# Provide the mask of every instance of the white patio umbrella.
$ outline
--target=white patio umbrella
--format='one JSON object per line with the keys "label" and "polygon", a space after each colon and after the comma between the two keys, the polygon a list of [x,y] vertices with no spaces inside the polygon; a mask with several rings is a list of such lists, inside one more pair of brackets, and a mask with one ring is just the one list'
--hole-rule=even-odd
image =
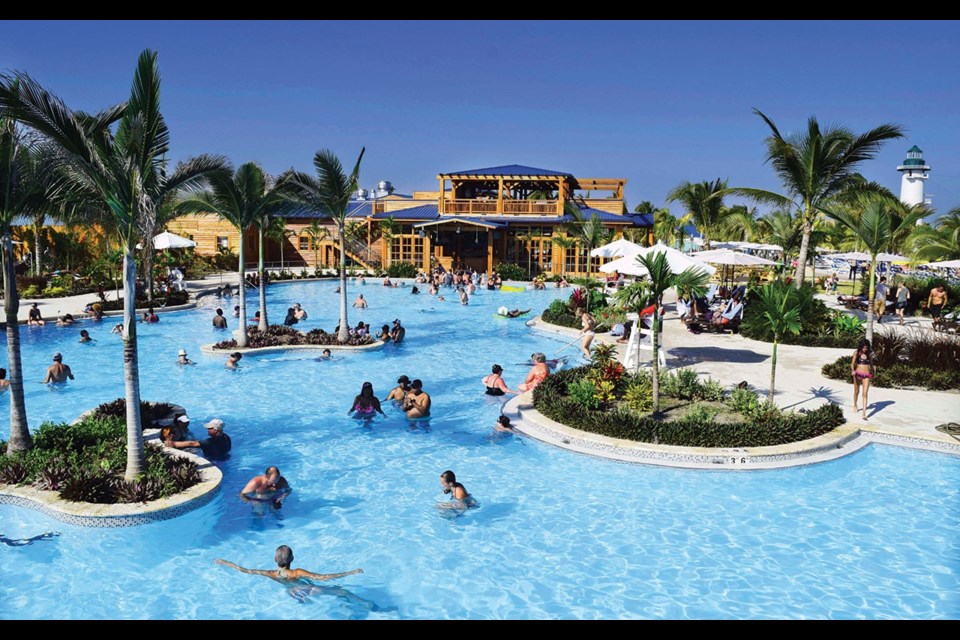
{"label": "white patio umbrella", "polygon": [[877,256],[877,262],[909,262],[910,258],[901,255],[881,252]]}
{"label": "white patio umbrella", "polygon": [[169,232],[163,232],[153,237],[153,245],[155,250],[187,248],[196,246],[196,242]]}
{"label": "white patio umbrella", "polygon": [[761,257],[727,249],[716,249],[708,251],[696,252],[691,255],[704,262],[712,264],[743,266],[767,266],[776,265],[776,262]]}
{"label": "white patio umbrella", "polygon": [[951,260],[947,261],[944,261],[928,263],[922,266],[930,267],[935,268],[942,268],[949,269],[960,268],[960,260]]}
{"label": "white patio umbrella", "polygon": [[628,275],[646,275],[648,271],[637,262],[637,257],[659,252],[664,253],[673,273],[680,273],[689,268],[699,269],[711,275],[717,270],[708,264],[661,243],[658,243],[652,247],[641,248],[635,255],[620,258],[601,266],[600,271],[607,273],[619,272]]}
{"label": "white patio umbrella", "polygon": [[833,258],[846,260],[867,261],[871,260],[870,254],[863,252],[854,251],[852,252],[848,252],[835,254],[831,256]]}
{"label": "white patio umbrella", "polygon": [[621,238],[594,249],[589,253],[593,257],[612,258],[620,256],[627,256],[636,255],[642,247],[637,244]]}

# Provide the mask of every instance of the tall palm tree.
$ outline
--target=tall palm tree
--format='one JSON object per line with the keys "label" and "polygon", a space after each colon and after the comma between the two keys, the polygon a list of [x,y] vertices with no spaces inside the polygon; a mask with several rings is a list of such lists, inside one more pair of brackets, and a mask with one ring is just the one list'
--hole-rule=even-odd
{"label": "tall palm tree", "polygon": [[315,262],[315,272],[320,270],[318,255],[321,241],[329,237],[329,231],[319,218],[315,218],[311,220],[310,225],[304,228],[304,232],[309,236],[311,246],[314,252]]}
{"label": "tall palm tree", "polygon": [[795,254],[799,247],[801,232],[799,221],[791,215],[788,210],[778,210],[766,214],[760,217],[759,222],[761,230],[760,237],[764,242],[778,245],[782,247],[781,256],[782,261],[786,264],[789,257]]}
{"label": "tall palm tree", "polygon": [[[705,292],[709,276],[706,272],[696,269],[688,269],[680,273],[674,273],[663,251],[650,251],[643,255],[638,255],[635,260],[648,271],[649,282],[636,283],[627,287],[616,295],[620,304],[638,311],[652,303],[654,307],[652,324],[653,372],[653,413],[659,413],[659,362],[658,357],[660,324],[660,316],[663,295],[666,290],[673,287],[696,296],[701,296]],[[638,325],[633,331],[640,330]]]}
{"label": "tall palm tree", "polygon": [[[246,272],[244,235],[251,227],[256,226],[265,218],[273,214],[280,205],[280,198],[269,185],[269,177],[256,162],[247,162],[233,172],[229,166],[213,173],[208,178],[210,190],[183,201],[179,206],[181,213],[213,213],[232,224],[237,229],[240,238],[238,250],[239,298],[240,328],[237,334],[237,347],[246,347],[248,343],[248,334],[246,320]],[[261,328],[265,329],[264,322],[266,310],[261,308]]]}
{"label": "tall palm tree", "polygon": [[[19,73],[0,79],[0,109],[43,136],[59,149],[54,160],[71,192],[70,200],[92,203],[90,208],[107,212],[109,222],[114,225],[122,247],[124,270],[123,341],[127,442],[126,481],[131,482],[147,470],[140,415],[140,394],[135,312],[135,245],[141,237],[142,221],[161,200],[161,194],[194,187],[201,183],[205,174],[223,162],[220,158],[202,156],[180,165],[169,177],[162,172],[163,159],[169,150],[169,131],[159,109],[160,77],[155,53],[146,49],[139,57],[128,101],[91,116],[70,110],[64,103],[25,74]],[[115,133],[109,126],[118,121]]]}
{"label": "tall palm tree", "polygon": [[633,212],[643,214],[652,214],[657,210],[651,202],[647,201],[642,201],[634,207]]}
{"label": "tall palm tree", "polygon": [[859,194],[886,192],[882,186],[866,180],[856,171],[861,164],[873,158],[885,141],[904,137],[903,128],[895,124],[884,124],[858,136],[845,127],[831,126],[822,132],[815,117],[809,118],[806,133],[784,138],[772,120],[755,108],[754,113],[760,116],[771,130],[771,135],[766,138],[767,156],[787,193],[783,195],[760,189],[734,188],[728,192],[750,197],[758,201],[796,209],[800,212],[801,234],[798,263],[794,277],[798,288],[803,284],[811,234],[817,217],[826,213],[837,200],[849,199]]}
{"label": "tall palm tree", "polygon": [[727,181],[718,178],[712,182],[706,181],[698,183],[684,182],[672,190],[667,196],[667,202],[679,201],[684,205],[691,220],[703,237],[705,250],[710,250],[710,241],[718,229],[719,225],[729,213],[729,209],[724,206],[723,199],[727,189]]}
{"label": "tall palm tree", "polygon": [[914,209],[910,211],[902,218],[898,213],[898,207],[892,204],[889,199],[875,196],[864,200],[864,208],[859,216],[844,212],[827,212],[828,216],[849,228],[862,241],[867,253],[871,255],[868,296],[867,323],[866,338],[872,341],[874,320],[875,277],[877,254],[888,248],[899,230],[905,226],[910,227],[925,215],[925,211]]}
{"label": "tall palm tree", "polygon": [[719,226],[719,233],[721,238],[726,241],[756,241],[760,236],[762,228],[760,222],[761,217],[756,207],[748,207],[744,205],[735,205],[729,207]]}
{"label": "tall palm tree", "polygon": [[532,249],[533,241],[539,239],[542,234],[538,231],[529,230],[522,234],[517,234],[516,239],[524,243],[526,249],[528,265],[528,279],[533,279],[532,270]]}
{"label": "tall palm tree", "polygon": [[770,385],[768,398],[770,402],[774,401],[777,354],[778,343],[786,333],[798,334],[801,329],[800,313],[801,309],[797,289],[781,281],[774,281],[757,289],[757,315],[760,323],[768,329],[773,336]]}
{"label": "tall palm tree", "polygon": [[285,267],[284,258],[284,246],[289,236],[287,226],[286,218],[282,216],[271,217],[264,231],[264,236],[268,239],[276,241],[280,245],[281,263],[281,273]]}
{"label": "tall palm tree", "polygon": [[34,141],[27,138],[18,130],[14,120],[0,117],[0,248],[2,252],[4,303],[8,364],[10,379],[10,434],[7,451],[11,454],[31,448],[32,440],[28,427],[24,395],[18,317],[19,297],[17,290],[11,224],[17,216],[39,216],[50,204],[49,184],[43,169],[47,162]]}
{"label": "tall palm tree", "polygon": [[[900,218],[910,217],[919,222],[935,214],[932,207],[923,203],[912,205],[905,204],[891,193],[887,202],[894,215]],[[901,225],[894,234],[887,249],[890,253],[903,254],[907,249],[910,238],[915,229],[923,225]]]}
{"label": "tall palm tree", "polygon": [[302,172],[288,171],[280,179],[280,190],[289,200],[304,209],[329,215],[336,221],[339,238],[340,262],[339,274],[340,284],[340,325],[337,341],[344,344],[348,338],[345,230],[349,203],[352,196],[358,187],[360,166],[365,151],[363,147],[351,172],[346,176],[339,158],[331,151],[325,149],[317,152],[314,158],[314,166],[317,174],[316,178]]}
{"label": "tall palm tree", "polygon": [[[579,206],[575,203],[568,201],[565,205],[565,211],[572,218],[566,225],[568,232],[573,234],[578,240],[578,245],[586,252],[586,266],[585,270],[588,274],[592,271],[590,267],[592,259],[589,254],[593,249],[608,242],[611,234],[610,230],[605,227],[595,212],[587,218]],[[589,296],[587,299],[589,311]]]}

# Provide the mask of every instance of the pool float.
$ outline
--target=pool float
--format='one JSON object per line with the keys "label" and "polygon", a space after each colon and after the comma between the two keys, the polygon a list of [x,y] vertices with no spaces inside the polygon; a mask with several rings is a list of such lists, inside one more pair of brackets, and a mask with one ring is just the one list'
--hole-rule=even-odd
{"label": "pool float", "polygon": [[526,289],[526,287],[519,287],[506,285],[502,285],[500,290],[506,292],[524,292]]}

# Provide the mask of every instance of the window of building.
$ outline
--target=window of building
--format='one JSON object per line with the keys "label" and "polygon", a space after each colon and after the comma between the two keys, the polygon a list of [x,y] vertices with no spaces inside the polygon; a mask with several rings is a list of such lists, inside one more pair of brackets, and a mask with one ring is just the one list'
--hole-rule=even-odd
{"label": "window of building", "polygon": [[218,250],[229,250],[229,237],[225,236],[217,236],[216,241],[216,245]]}
{"label": "window of building", "polygon": [[310,238],[307,236],[299,236],[299,242],[298,247],[300,251],[310,251]]}

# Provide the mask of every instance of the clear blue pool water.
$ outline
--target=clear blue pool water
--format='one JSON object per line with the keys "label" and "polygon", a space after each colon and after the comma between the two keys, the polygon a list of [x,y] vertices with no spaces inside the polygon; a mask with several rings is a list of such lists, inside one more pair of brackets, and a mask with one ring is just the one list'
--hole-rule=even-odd
{"label": "clear blue pool water", "polygon": [[[479,379],[498,361],[511,387],[525,375],[530,352],[555,353],[565,341],[531,331],[520,321],[493,318],[499,305],[542,310],[559,292],[478,292],[469,306],[369,284],[361,288],[371,308],[350,313],[351,325],[362,319],[376,326],[400,317],[408,330],[405,344],[319,363],[310,352],[245,357],[236,373],[224,370],[222,357],[203,356],[198,346],[224,337],[210,327],[210,308],[162,315],[160,324],[140,327],[142,397],[183,403],[195,422],[222,417],[235,444],[220,495],[206,507],[171,521],[117,530],[76,528],[30,510],[0,505],[0,534],[17,539],[57,530],[60,536],[18,548],[0,544],[0,618],[319,618],[512,618],[960,618],[960,458],[877,445],[835,462],[779,471],[738,473],[678,470],[617,463],[585,457],[520,437],[493,435],[500,401],[483,396]],[[83,410],[123,395],[119,340],[108,323],[22,331],[30,426],[44,419],[71,420]],[[429,427],[413,426],[393,408],[368,426],[346,416],[352,398],[367,379],[383,397],[400,374],[422,378],[435,403]],[[273,569],[273,552],[280,543],[293,547],[297,566],[323,573],[363,567],[365,573],[336,581],[338,587],[300,602],[275,582],[215,565],[218,557],[252,568]],[[278,285],[270,288],[269,305],[275,322],[297,300],[311,313],[304,329],[336,325],[335,282]],[[272,463],[278,465],[295,490],[280,511],[258,510],[235,497],[246,481]],[[440,510],[439,474],[450,467],[481,504],[460,517]],[[39,385],[52,353],[59,349],[78,378],[59,391]],[[200,364],[184,369],[174,364],[181,346]],[[79,328],[89,328],[97,343],[76,344]]]}

